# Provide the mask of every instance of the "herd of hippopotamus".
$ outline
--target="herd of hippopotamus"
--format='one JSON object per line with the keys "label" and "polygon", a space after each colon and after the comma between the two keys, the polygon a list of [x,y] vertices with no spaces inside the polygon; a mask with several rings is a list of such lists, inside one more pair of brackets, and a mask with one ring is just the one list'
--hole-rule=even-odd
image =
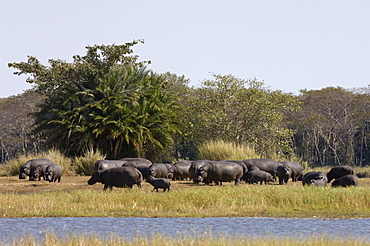
{"label": "herd of hippopotamus", "polygon": [[60,182],[62,174],[62,168],[60,165],[53,163],[50,159],[44,158],[40,158],[38,159],[33,159],[26,162],[20,169],[19,179],[26,179],[28,175],[29,176],[29,180],[34,181],[40,181],[41,177],[45,180],[51,182],[56,182],[56,181]]}
{"label": "herd of hippopotamus", "polygon": [[[119,160],[99,160],[94,163],[94,171],[91,177],[88,181],[89,186],[98,182],[104,184],[104,190],[114,187],[133,187],[134,184],[140,187],[143,180],[151,184],[154,188],[154,190],[163,189],[163,191],[170,190],[171,185],[170,180],[191,180],[197,184],[202,182],[207,185],[214,183],[221,186],[223,182],[233,182],[238,186],[242,180],[249,184],[275,182],[278,177],[280,185],[287,184],[290,178],[293,182],[302,181],[302,185],[325,186],[333,180],[332,187],[344,186],[358,186],[358,179],[354,172],[353,168],[349,166],[335,166],[326,174],[322,172],[312,171],[304,174],[302,166],[296,162],[284,161],[279,162],[269,159],[248,159],[240,161],[230,160],[217,161],[203,160],[189,161],[191,160],[184,160],[178,161],[174,164],[154,163],[144,158],[124,158]],[[19,179],[25,179],[28,175],[30,180],[34,181],[42,179],[41,177],[50,182],[60,182],[62,174],[62,167],[45,158],[36,159],[30,160],[20,168],[20,172]]]}

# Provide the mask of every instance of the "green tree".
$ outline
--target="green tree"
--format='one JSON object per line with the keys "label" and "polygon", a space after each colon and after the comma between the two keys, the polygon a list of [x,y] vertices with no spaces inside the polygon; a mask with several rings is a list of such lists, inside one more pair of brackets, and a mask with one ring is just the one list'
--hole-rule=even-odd
{"label": "green tree", "polygon": [[291,111],[297,109],[299,104],[293,96],[279,91],[271,91],[263,87],[263,83],[255,80],[245,80],[237,78],[231,75],[214,75],[214,80],[204,80],[199,88],[193,88],[191,93],[185,99],[184,104],[188,108],[185,121],[188,122],[188,131],[194,141],[199,144],[204,141],[221,139],[225,141],[232,142],[239,144],[253,144],[260,153],[267,154],[274,152],[284,153],[291,151],[291,139],[292,131],[285,127],[283,120],[285,117],[285,111]]}
{"label": "green tree", "polygon": [[41,65],[36,58],[30,57],[27,63],[13,63],[8,65],[19,70],[16,74],[31,74],[27,81],[36,85],[36,90],[48,97],[41,106],[41,110],[36,115],[37,131],[41,132],[47,137],[48,143],[72,155],[76,155],[87,149],[100,149],[110,158],[115,158],[127,156],[141,156],[151,158],[157,158],[159,152],[174,142],[170,135],[177,131],[176,111],[177,107],[174,93],[167,92],[168,83],[165,77],[154,73],[145,67],[145,62],[137,62],[137,56],[132,55],[131,47],[139,42],[134,41],[123,45],[97,46],[87,47],[87,54],[83,56],[74,56],[73,64],[58,60],[49,60],[50,67]]}

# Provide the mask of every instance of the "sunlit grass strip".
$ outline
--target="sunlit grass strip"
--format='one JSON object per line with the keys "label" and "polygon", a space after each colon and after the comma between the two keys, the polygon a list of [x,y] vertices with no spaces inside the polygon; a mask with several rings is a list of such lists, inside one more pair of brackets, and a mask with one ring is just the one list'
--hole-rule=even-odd
{"label": "sunlit grass strip", "polygon": [[364,239],[343,239],[326,236],[312,236],[305,238],[284,238],[268,237],[270,236],[256,238],[242,237],[235,236],[230,238],[222,236],[203,235],[197,236],[184,236],[170,237],[159,235],[153,235],[149,238],[142,236],[137,236],[134,238],[126,238],[115,235],[100,237],[97,235],[90,235],[86,234],[78,235],[68,235],[63,237],[59,237],[53,233],[46,233],[44,239],[38,242],[35,238],[29,235],[17,239],[13,239],[13,245],[26,245],[31,246],[35,245],[50,246],[48,245],[61,246],[73,245],[86,246],[90,245],[97,246],[101,246],[122,245],[135,246],[139,245],[143,246],[158,245],[175,245],[179,246],[186,245],[203,246],[226,245],[243,246],[247,245],[254,246],[267,246],[271,245],[282,246],[286,246],[305,245],[309,246],[346,245],[360,246],[365,245],[370,245],[370,243]]}
{"label": "sunlit grass strip", "polygon": [[294,186],[281,186],[269,185],[265,186],[255,185],[245,185],[243,186],[206,186],[163,193],[137,189],[115,189],[111,192],[87,190],[68,192],[51,192],[22,195],[23,194],[0,194],[0,217],[90,217],[95,216],[100,217],[104,216],[123,217],[291,217],[302,218],[307,217],[330,218],[370,218],[370,187],[344,188],[330,188]]}

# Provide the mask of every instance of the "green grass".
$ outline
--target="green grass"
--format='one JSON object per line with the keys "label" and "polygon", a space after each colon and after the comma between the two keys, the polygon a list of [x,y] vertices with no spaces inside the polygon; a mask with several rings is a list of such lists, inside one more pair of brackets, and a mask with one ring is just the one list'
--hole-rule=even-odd
{"label": "green grass", "polygon": [[[340,188],[266,185],[244,185],[239,186],[202,186],[194,188],[171,190],[171,192],[153,192],[143,189],[123,189],[115,188],[112,192],[92,190],[79,190],[68,192],[62,192],[58,191],[27,194],[0,194],[0,217],[87,217],[91,216],[134,217],[259,217],[293,217],[302,218],[307,217],[330,218],[359,218],[370,217],[370,187]],[[19,206],[19,204],[27,204],[27,206]]]}
{"label": "green grass", "polygon": [[349,245],[354,246],[370,245],[370,243],[365,241],[364,239],[341,239],[328,236],[311,236],[303,239],[291,238],[277,238],[268,236],[260,238],[252,238],[240,236],[241,237],[236,236],[229,238],[222,236],[202,235],[169,237],[156,234],[152,235],[149,240],[147,237],[137,236],[134,238],[127,238],[118,236],[113,234],[108,236],[102,237],[95,235],[81,234],[83,235],[68,235],[64,237],[59,237],[52,233],[46,233],[44,238],[38,244],[33,236],[25,236],[13,240],[13,245],[29,245],[27,246],[40,245],[45,246],[52,245],[56,246],[73,245],[86,246],[88,245],[97,246],[125,245],[130,246],[138,245],[145,246],[156,245],[181,246],[185,245],[202,246],[228,245],[241,246],[249,245],[252,246],[270,246],[274,245],[279,246],[294,246],[298,245],[315,246],[323,246],[332,245],[345,246]]}
{"label": "green grass", "polygon": [[105,159],[106,156],[103,154],[98,150],[94,151],[86,151],[83,156],[78,157],[74,158],[73,164],[75,173],[79,175],[86,175],[84,176],[92,175],[93,171],[94,164],[96,161]]}

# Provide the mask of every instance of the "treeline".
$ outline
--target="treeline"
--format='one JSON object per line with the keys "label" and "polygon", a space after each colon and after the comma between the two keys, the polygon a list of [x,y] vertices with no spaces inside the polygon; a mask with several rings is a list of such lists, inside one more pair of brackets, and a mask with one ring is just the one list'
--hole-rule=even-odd
{"label": "treeline", "polygon": [[158,74],[147,68],[148,62],[138,61],[138,56],[133,55],[132,47],[142,41],[134,41],[123,45],[98,45],[86,47],[87,51],[85,56],[75,55],[71,63],[61,60],[49,60],[49,66],[42,65],[35,57],[29,57],[27,62],[13,63],[8,65],[18,70],[15,74],[25,74],[29,76],[26,81],[34,85],[34,89],[17,96],[0,99],[0,122],[3,126],[0,135],[1,162],[4,162],[20,154],[33,153],[55,147],[68,156],[78,156],[89,150],[100,150],[109,158],[117,158],[137,156],[160,162],[172,161],[176,159],[196,159],[198,155],[198,147],[208,141],[221,140],[241,145],[252,146],[263,157],[300,158],[312,165],[352,165],[361,166],[369,164],[369,146],[370,97],[368,88],[357,89],[331,88],[309,91],[303,90],[300,95],[296,95],[266,88],[264,84],[254,79],[246,80],[229,75],[214,75],[213,79],[204,81],[197,87],[191,87],[186,77],[168,73]]}

